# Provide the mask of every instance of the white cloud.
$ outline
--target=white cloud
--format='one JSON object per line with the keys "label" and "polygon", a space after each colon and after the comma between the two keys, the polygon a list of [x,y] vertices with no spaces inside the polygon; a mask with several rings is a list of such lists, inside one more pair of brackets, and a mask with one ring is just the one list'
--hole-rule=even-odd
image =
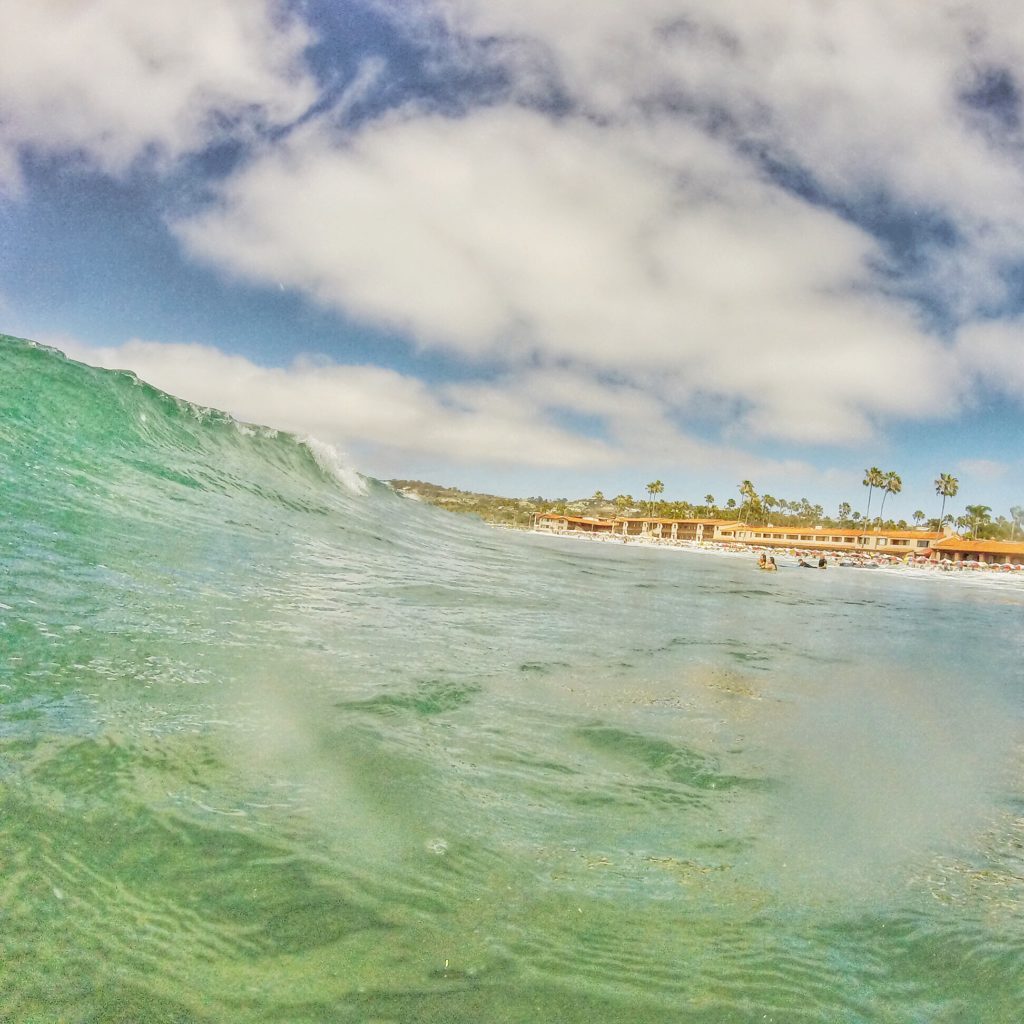
{"label": "white cloud", "polygon": [[[129,369],[162,390],[199,404],[225,410],[243,421],[269,425],[340,445],[357,457],[360,469],[383,475],[408,475],[411,466],[427,464],[450,476],[461,466],[482,466],[582,474],[591,478],[653,462],[667,470],[730,473],[738,478],[751,475],[812,477],[815,472],[805,464],[754,457],[740,448],[703,443],[682,433],[672,422],[664,405],[650,394],[628,385],[610,385],[579,372],[532,370],[487,383],[431,384],[414,377],[374,366],[339,365],[320,358],[300,358],[287,368],[268,368],[208,346],[135,340],[116,346],[94,347],[63,336],[45,340],[77,360],[108,368]],[[565,413],[586,413],[603,429],[603,440],[583,428],[558,422]]]}
{"label": "white cloud", "polygon": [[[439,15],[449,31],[466,40],[487,40],[477,52],[467,45],[457,52],[479,60],[501,60],[515,82],[525,83],[527,96],[539,78],[558,85],[578,107],[606,119],[630,122],[651,108],[678,108],[801,171],[848,206],[884,199],[895,203],[909,220],[948,220],[960,239],[955,246],[944,241],[916,254],[924,276],[962,314],[1013,298],[998,271],[1024,255],[1024,170],[1018,69],[1024,64],[1024,28],[1010,0],[980,0],[974,3],[894,4],[879,0],[850,3],[795,0],[782,7],[737,0],[638,0],[631,4],[596,0],[584,8],[535,0],[434,0],[399,8],[414,26]],[[965,96],[999,92],[992,83],[1003,85],[1002,112],[965,103]]]}
{"label": "white cloud", "polygon": [[968,477],[983,481],[993,481],[1002,479],[1006,476],[1010,468],[1006,463],[988,459],[962,459],[956,465],[957,470]]}
{"label": "white cloud", "polygon": [[563,431],[509,394],[496,401],[493,393],[441,388],[433,392],[422,380],[376,366],[347,366],[302,357],[286,368],[268,368],[208,346],[133,340],[118,346],[94,348],[63,337],[49,341],[72,357],[93,365],[130,370],[160,389],[195,403],[223,410],[244,421],[263,424],[355,448],[374,456],[390,450],[410,456],[437,455],[454,461],[543,466],[598,466],[616,461],[615,454],[599,442]]}
{"label": "white cloud", "polygon": [[612,126],[498,106],[456,120],[408,109],[342,138],[323,123],[311,123],[227,181],[216,206],[174,227],[190,251],[249,280],[286,283],[328,305],[413,334],[421,343],[509,366],[573,363],[651,387],[678,410],[695,397],[744,405],[743,425],[762,434],[817,441],[847,441],[870,434],[875,418],[947,411],[955,399],[943,347],[920,330],[906,307],[871,293],[876,246],[870,236],[828,212],[803,203],[759,175],[728,146],[669,118]]}
{"label": "white cloud", "polygon": [[[743,464],[742,453],[693,441],[678,425],[694,417],[719,423],[725,438],[776,437],[812,444],[863,441],[888,421],[955,415],[976,383],[1021,394],[1016,328],[966,329],[953,350],[921,327],[875,236],[771,179],[752,152],[798,169],[849,209],[883,195],[909,216],[949,220],[958,244],[917,247],[918,286],[966,311],[1004,299],[999,270],[1024,254],[1022,130],[963,104],[964,93],[1003,73],[1010,102],[1024,42],[1008,0],[917,6],[796,0],[784,10],[732,0],[596,0],[578,5],[532,0],[413,0],[383,8],[416,29],[440,14],[448,31],[434,35],[439,61],[502,60],[511,80],[507,99],[454,118],[412,104],[344,134],[338,108],[271,142],[223,183],[212,206],[172,225],[188,252],[250,282],[287,285],[329,306],[503,372],[498,385],[440,388],[376,367],[224,367],[211,402],[243,416],[323,421],[309,429],[451,455],[463,443],[469,458],[550,459],[553,466],[617,461],[641,433],[692,465],[717,457]],[[224,120],[291,122],[315,97],[300,58],[311,32],[270,0],[187,0],[153,11],[129,0],[44,1],[0,9],[0,184],[24,147],[76,152],[104,170],[119,172],[144,153],[171,158],[209,143]],[[165,349],[131,353],[168,376],[168,391],[197,386]],[[600,417],[603,443],[559,427],[558,410]],[[571,113],[547,115],[529,107],[554,82],[569,96]],[[367,65],[355,91],[387,87],[387,67]],[[215,360],[188,349],[174,358]],[[316,398],[302,411],[302,386]]]}
{"label": "white cloud", "polygon": [[0,186],[17,187],[18,156],[23,149],[74,154],[105,172],[119,173],[144,154],[169,159],[197,149],[236,130],[235,120],[246,126],[290,122],[311,104],[316,92],[300,61],[311,37],[307,28],[271,0],[177,0],[170,4],[148,4],[130,0],[35,0],[0,5]]}
{"label": "white cloud", "polygon": [[957,340],[957,354],[964,377],[981,380],[988,389],[1002,393],[1024,404],[1024,320],[992,321],[970,324],[960,331]]}

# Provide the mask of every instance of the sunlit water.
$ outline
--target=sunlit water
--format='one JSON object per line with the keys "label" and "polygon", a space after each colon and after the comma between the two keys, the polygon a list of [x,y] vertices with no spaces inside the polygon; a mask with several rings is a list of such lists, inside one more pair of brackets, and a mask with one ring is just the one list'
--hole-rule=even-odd
{"label": "sunlit water", "polygon": [[124,375],[85,368],[47,350],[3,338],[0,360],[0,1021],[248,1022],[1015,1022],[1024,1006],[1024,587],[850,571],[757,573],[753,560],[499,532],[410,501],[341,469],[329,451],[172,400]]}

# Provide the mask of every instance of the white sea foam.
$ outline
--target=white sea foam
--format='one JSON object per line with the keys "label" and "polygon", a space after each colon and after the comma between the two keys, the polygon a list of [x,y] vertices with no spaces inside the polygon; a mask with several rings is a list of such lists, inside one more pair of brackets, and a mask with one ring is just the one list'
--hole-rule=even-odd
{"label": "white sea foam", "polygon": [[368,489],[365,479],[355,469],[348,465],[343,456],[334,446],[311,436],[306,436],[299,440],[309,450],[317,464],[324,472],[336,480],[352,494],[365,495]]}

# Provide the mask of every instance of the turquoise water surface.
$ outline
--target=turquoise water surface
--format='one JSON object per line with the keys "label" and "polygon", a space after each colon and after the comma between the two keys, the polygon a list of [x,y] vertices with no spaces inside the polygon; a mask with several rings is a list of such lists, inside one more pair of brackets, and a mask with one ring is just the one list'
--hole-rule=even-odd
{"label": "turquoise water surface", "polygon": [[126,374],[84,367],[42,347],[0,336],[0,1021],[335,1022],[1020,1022],[1024,987],[1024,586],[850,571],[755,573],[751,560],[496,531],[409,500],[344,468],[331,449],[174,400]]}

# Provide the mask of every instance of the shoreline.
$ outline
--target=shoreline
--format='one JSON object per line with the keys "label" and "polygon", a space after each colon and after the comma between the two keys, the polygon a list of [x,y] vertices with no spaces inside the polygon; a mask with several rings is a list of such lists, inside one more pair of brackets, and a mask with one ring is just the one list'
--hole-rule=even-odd
{"label": "shoreline", "polygon": [[669,550],[692,554],[702,554],[734,559],[755,559],[762,552],[775,557],[780,570],[800,568],[797,560],[826,557],[828,570],[838,569],[918,579],[937,579],[1004,584],[1024,588],[1024,570],[980,563],[976,565],[953,562],[933,562],[929,560],[910,562],[890,556],[857,556],[850,552],[813,551],[797,548],[774,548],[756,545],[741,548],[708,541],[661,540],[642,537],[630,537],[625,543],[620,536],[579,532],[556,533],[548,530],[527,529],[516,531],[536,536],[546,536],[554,539],[578,541],[625,547],[634,546]]}

